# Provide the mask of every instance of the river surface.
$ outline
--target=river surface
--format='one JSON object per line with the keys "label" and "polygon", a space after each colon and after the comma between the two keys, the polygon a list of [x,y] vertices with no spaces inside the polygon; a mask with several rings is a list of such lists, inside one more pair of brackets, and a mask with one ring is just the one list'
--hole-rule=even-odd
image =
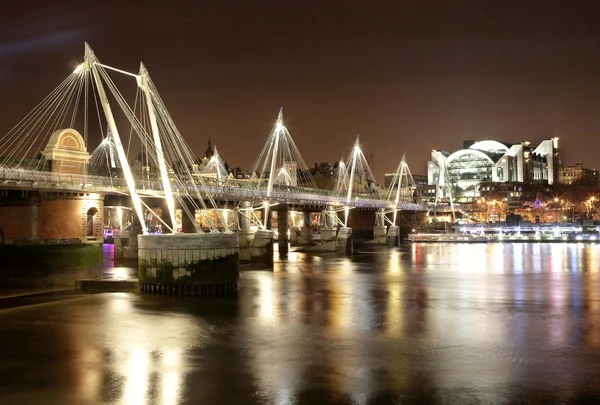
{"label": "river surface", "polygon": [[424,244],[356,253],[352,258],[291,253],[288,260],[274,263],[274,271],[242,270],[238,297],[224,299],[161,297],[134,293],[60,294],[0,301],[0,399],[1,404],[251,404],[540,403],[598,403],[600,399],[600,245],[566,244],[502,244],[442,245]]}

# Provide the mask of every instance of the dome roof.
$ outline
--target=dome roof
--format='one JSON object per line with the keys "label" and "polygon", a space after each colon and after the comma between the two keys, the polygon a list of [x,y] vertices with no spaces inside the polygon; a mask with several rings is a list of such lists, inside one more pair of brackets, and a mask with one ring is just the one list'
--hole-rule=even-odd
{"label": "dome roof", "polygon": [[491,140],[485,140],[483,141],[477,142],[470,146],[469,149],[473,149],[491,153],[496,154],[505,154],[509,150],[509,146],[503,143],[497,141]]}

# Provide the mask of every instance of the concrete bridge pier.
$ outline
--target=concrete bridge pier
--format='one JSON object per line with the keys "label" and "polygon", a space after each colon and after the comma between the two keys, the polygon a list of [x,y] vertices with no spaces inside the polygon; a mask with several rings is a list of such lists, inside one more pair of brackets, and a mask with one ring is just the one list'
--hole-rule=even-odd
{"label": "concrete bridge pier", "polygon": [[289,239],[291,245],[293,246],[298,244],[299,236],[299,235],[301,231],[300,227],[294,226],[293,226],[289,228],[290,232]]}
{"label": "concrete bridge pier", "polygon": [[346,227],[340,227],[337,233],[335,250],[339,253],[344,253],[350,255],[353,253],[353,243],[352,228]]}
{"label": "concrete bridge pier", "polygon": [[269,264],[270,266],[273,262],[273,231],[269,230],[257,230],[254,235],[251,246],[251,262],[256,263]]}
{"label": "concrete bridge pier", "polygon": [[321,237],[321,242],[323,243],[335,239],[337,231],[335,225],[334,219],[336,215],[337,215],[332,207],[328,207],[327,209],[323,211],[324,227],[320,229]]}
{"label": "concrete bridge pier", "polygon": [[279,205],[277,209],[278,233],[278,248],[280,257],[286,257],[289,251],[288,238],[288,211],[287,207],[283,205]]}
{"label": "concrete bridge pier", "polygon": [[400,230],[399,226],[394,225],[389,227],[386,237],[386,245],[391,247],[395,246],[399,246],[400,234]]}
{"label": "concrete bridge pier", "polygon": [[379,244],[386,244],[386,238],[387,228],[385,225],[384,218],[385,214],[382,208],[375,215],[375,225],[373,229],[374,241]]}
{"label": "concrete bridge pier", "polygon": [[311,221],[312,217],[312,213],[308,211],[303,212],[304,219],[304,223],[301,229],[301,233],[298,239],[298,244],[308,244],[312,243],[313,238],[312,229],[312,223]]}
{"label": "concrete bridge pier", "polygon": [[137,238],[142,232],[142,228],[136,215],[132,215],[132,223],[130,231],[122,230],[114,234],[114,259],[116,260],[120,259],[135,260],[138,258],[138,242]]}
{"label": "concrete bridge pier", "polygon": [[238,216],[239,226],[239,257],[241,263],[251,263],[251,250],[254,237],[254,232],[250,228],[250,222],[249,218],[252,213],[252,206],[251,202],[243,201],[239,210]]}
{"label": "concrete bridge pier", "polygon": [[238,289],[239,273],[239,240],[237,234],[203,233],[190,234],[181,233],[171,234],[153,234],[139,235],[137,239],[139,244],[138,275],[141,291],[180,295],[223,295],[235,293]]}
{"label": "concrete bridge pier", "polygon": [[242,263],[254,263],[273,264],[273,232],[270,230],[257,230],[255,233],[250,226],[250,218],[253,210],[251,201],[242,201],[239,216],[239,232],[237,233],[239,242],[239,261]]}

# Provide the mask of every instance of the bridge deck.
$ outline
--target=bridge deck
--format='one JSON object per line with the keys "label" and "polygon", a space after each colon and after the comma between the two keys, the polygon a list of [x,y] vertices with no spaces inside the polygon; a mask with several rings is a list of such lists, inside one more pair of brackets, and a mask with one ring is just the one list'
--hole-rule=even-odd
{"label": "bridge deck", "polygon": [[[387,209],[391,206],[382,193],[364,194],[357,194],[351,202],[347,204],[344,196],[335,195],[331,190],[289,187],[273,189],[269,198],[266,190],[260,187],[261,182],[252,182],[248,180],[229,180],[224,182],[210,181],[203,180],[209,193],[216,199],[234,201],[261,201],[268,200],[274,202],[302,205],[306,204],[343,207],[347,205],[358,208]],[[65,174],[17,169],[1,168],[0,173],[0,187],[4,188],[28,190],[44,190],[112,194],[128,194],[128,190],[125,180],[119,177],[108,177],[87,175]],[[144,196],[165,197],[159,180],[138,180],[136,182],[138,193]],[[398,207],[402,210],[422,211],[427,209],[423,205],[407,202],[399,202]],[[194,183],[189,186],[188,192],[194,192],[196,187],[202,190],[200,183]],[[175,188],[176,192],[183,191]]]}

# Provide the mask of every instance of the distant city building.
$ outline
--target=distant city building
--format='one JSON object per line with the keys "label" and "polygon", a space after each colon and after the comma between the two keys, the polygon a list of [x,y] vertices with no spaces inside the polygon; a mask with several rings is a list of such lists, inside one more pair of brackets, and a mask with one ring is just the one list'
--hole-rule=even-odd
{"label": "distant city building", "polygon": [[528,141],[517,144],[508,144],[492,140],[476,141],[465,141],[464,148],[453,153],[440,150],[433,150],[428,165],[428,185],[435,185],[438,198],[447,198],[451,195],[454,200],[462,202],[472,202],[478,199],[481,195],[483,183],[502,183],[509,182],[527,184],[551,185],[558,182],[559,175],[560,159],[558,147],[558,138],[553,138],[541,142],[536,148],[532,148]]}
{"label": "distant city building", "polygon": [[337,161],[332,165],[327,162],[323,162],[315,163],[314,168],[310,169],[311,174],[317,186],[321,189],[326,189],[333,190],[335,187],[337,178],[339,163],[341,162]]}
{"label": "distant city building", "polygon": [[559,175],[559,183],[562,184],[570,185],[574,183],[579,182],[587,178],[590,182],[594,183],[598,183],[598,172],[595,168],[593,169],[584,168],[582,162],[578,162],[571,166],[564,166],[560,168]]}
{"label": "distant city building", "polygon": [[[415,201],[420,202],[426,202],[433,201],[435,195],[433,194],[435,190],[435,186],[429,186],[427,180],[427,175],[417,175],[413,174],[412,176],[416,189],[414,195]],[[384,176],[384,189],[389,190],[391,185],[394,180],[396,173],[385,173]],[[394,188],[397,188],[397,183],[396,183]]]}

